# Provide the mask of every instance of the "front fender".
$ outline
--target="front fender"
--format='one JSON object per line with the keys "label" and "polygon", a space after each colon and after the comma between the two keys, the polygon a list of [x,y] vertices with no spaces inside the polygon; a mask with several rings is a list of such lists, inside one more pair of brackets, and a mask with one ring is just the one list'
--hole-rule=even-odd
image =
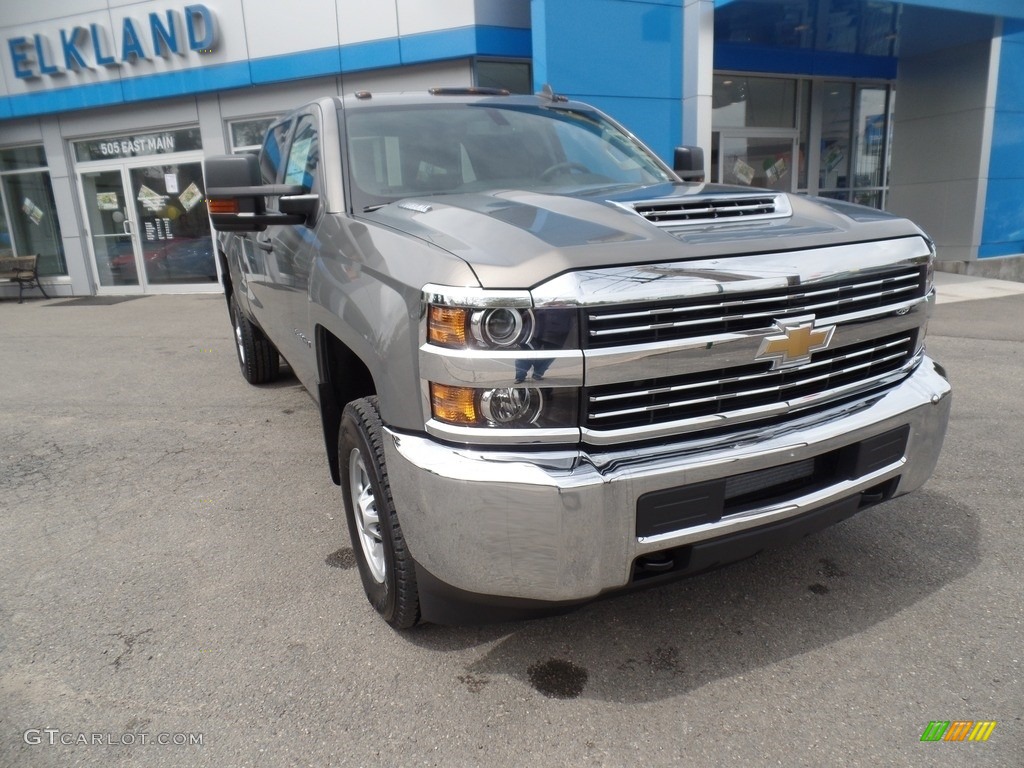
{"label": "front fender", "polygon": [[471,269],[464,262],[443,249],[388,228],[371,225],[342,215],[329,215],[321,224],[320,238],[322,245],[312,267],[309,297],[310,329],[322,328],[337,338],[364,364],[372,377],[383,421],[394,428],[422,432],[426,420],[420,390],[418,360],[422,306],[421,288],[428,283],[464,286],[478,286]]}

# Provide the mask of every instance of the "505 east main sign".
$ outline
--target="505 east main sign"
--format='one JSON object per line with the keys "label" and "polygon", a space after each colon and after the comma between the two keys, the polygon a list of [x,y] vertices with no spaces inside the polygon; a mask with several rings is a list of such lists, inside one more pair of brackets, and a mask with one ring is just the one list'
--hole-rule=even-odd
{"label": "505 east main sign", "polygon": [[144,22],[128,16],[121,18],[119,30],[95,23],[60,30],[54,37],[39,33],[9,38],[7,44],[13,72],[19,79],[31,79],[74,71],[131,64],[141,60],[151,60],[154,56],[168,57],[172,54],[183,55],[190,51],[208,51],[216,46],[218,34],[215,16],[204,4],[187,5],[180,11],[150,12]]}

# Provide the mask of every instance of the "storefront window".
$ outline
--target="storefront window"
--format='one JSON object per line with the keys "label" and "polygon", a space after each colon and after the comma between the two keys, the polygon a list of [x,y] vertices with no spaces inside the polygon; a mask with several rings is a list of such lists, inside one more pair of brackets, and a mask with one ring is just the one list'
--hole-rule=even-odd
{"label": "storefront window", "polygon": [[793,140],[789,138],[721,137],[722,179],[725,183],[790,191],[793,166]]}
{"label": "storefront window", "polygon": [[45,152],[41,146],[31,146],[5,149],[0,150],[0,171],[13,171],[36,168],[46,168]]}
{"label": "storefront window", "polygon": [[3,206],[0,206],[0,257],[13,255],[12,242],[5,212]]}
{"label": "storefront window", "polygon": [[798,78],[769,78],[720,73],[714,76],[713,125],[710,170],[712,181],[800,192],[884,208],[889,177],[893,89],[885,84]]}
{"label": "storefront window", "polygon": [[887,91],[884,87],[862,86],[857,89],[856,102],[855,145],[854,188],[881,188],[885,183],[885,165],[887,137]]}
{"label": "storefront window", "polygon": [[278,116],[267,117],[234,121],[229,123],[230,147],[231,154],[248,151],[259,152],[267,128]]}
{"label": "storefront window", "polygon": [[485,60],[477,60],[475,64],[475,84],[480,87],[501,88],[506,89],[513,93],[528,94],[533,92],[532,74],[529,62],[517,61]]}
{"label": "storefront window", "polygon": [[810,144],[811,84],[810,80],[802,80],[800,88],[800,118],[799,149],[796,173],[798,174],[798,190],[807,191],[809,178],[808,161]]}
{"label": "storefront window", "polygon": [[67,275],[67,270],[49,173],[46,167],[45,153],[41,146],[0,149],[0,254],[26,255],[37,254],[39,274],[43,276]]}
{"label": "storefront window", "polygon": [[795,128],[797,80],[791,79],[720,75],[713,78],[713,124],[718,128]]}
{"label": "storefront window", "polygon": [[848,82],[826,82],[822,108],[822,120],[818,188],[820,193],[829,193],[830,197],[849,200],[848,193],[839,191],[849,189],[850,182],[851,143],[850,139],[852,119],[853,84]]}

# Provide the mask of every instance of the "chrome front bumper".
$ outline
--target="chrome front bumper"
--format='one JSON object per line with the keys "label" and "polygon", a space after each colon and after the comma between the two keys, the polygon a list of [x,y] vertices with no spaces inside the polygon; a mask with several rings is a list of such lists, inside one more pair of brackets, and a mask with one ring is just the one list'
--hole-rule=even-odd
{"label": "chrome front bumper", "polygon": [[[637,558],[785,521],[818,510],[897,478],[896,496],[923,486],[935,467],[949,418],[951,389],[940,367],[927,357],[909,378],[877,399],[775,428],[710,440],[590,455],[578,450],[539,453],[482,451],[445,445],[427,438],[388,431],[385,447],[389,478],[407,545],[416,562],[434,578],[456,590],[481,595],[553,602],[580,601],[629,584]],[[814,458],[905,426],[910,430],[903,456],[861,476],[843,479],[795,497],[726,515],[719,520],[643,537],[637,536],[637,502],[644,494],[727,478]]]}

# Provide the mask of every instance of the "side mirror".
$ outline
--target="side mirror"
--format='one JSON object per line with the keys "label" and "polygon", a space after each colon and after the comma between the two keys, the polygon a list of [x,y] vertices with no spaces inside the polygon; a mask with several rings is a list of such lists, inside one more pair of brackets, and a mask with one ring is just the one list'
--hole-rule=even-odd
{"label": "side mirror", "polygon": [[702,147],[690,146],[675,147],[673,169],[684,181],[705,182],[704,155]]}
{"label": "side mirror", "polygon": [[[214,229],[227,232],[262,231],[269,225],[309,224],[319,207],[319,196],[307,194],[303,187],[290,185],[263,185],[257,156],[250,154],[239,154],[205,158],[204,166],[209,212]],[[264,199],[269,196],[281,197],[280,212],[267,212]]]}

